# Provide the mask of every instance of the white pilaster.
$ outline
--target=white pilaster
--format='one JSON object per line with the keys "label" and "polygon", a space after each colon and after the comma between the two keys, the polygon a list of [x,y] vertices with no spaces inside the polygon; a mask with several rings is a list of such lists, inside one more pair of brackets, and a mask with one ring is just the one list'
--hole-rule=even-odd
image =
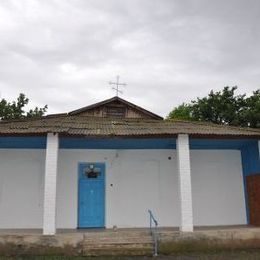
{"label": "white pilaster", "polygon": [[56,232],[56,191],[57,171],[58,149],[59,143],[58,134],[48,133],[47,137],[46,152],[45,170],[44,193],[44,197],[43,220],[43,235],[54,235]]}
{"label": "white pilaster", "polygon": [[258,140],[258,144],[259,152],[259,160],[260,158],[260,140]]}
{"label": "white pilaster", "polygon": [[180,202],[181,214],[181,220],[180,231],[185,232],[193,232],[193,218],[192,203],[191,180],[190,158],[189,141],[189,136],[186,134],[179,134],[177,140],[177,159],[178,163],[179,185]]}

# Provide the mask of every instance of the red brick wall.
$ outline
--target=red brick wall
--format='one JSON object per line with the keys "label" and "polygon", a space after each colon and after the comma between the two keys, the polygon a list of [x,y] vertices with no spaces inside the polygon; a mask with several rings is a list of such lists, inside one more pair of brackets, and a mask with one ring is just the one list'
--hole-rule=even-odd
{"label": "red brick wall", "polygon": [[260,226],[260,174],[255,174],[257,175],[248,176],[246,177],[247,183],[248,205],[249,207],[250,224],[253,225]]}

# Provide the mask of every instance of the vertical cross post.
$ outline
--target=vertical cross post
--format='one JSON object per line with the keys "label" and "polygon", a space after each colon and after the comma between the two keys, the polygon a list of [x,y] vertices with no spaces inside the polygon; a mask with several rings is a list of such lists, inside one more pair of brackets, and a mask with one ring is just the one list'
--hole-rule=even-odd
{"label": "vertical cross post", "polygon": [[125,86],[128,84],[124,83],[119,83],[119,74],[116,78],[116,82],[111,82],[110,80],[109,84],[111,85],[115,85],[116,86],[111,88],[113,89],[116,91],[116,95],[117,97],[120,92],[121,94],[124,93],[120,90],[119,89],[120,86]]}

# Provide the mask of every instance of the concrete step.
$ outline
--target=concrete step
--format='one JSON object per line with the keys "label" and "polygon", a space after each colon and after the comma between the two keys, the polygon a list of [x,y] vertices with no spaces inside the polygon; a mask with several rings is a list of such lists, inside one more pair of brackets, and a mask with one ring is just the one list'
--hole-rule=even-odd
{"label": "concrete step", "polygon": [[143,235],[139,236],[137,235],[133,236],[123,235],[125,236],[119,235],[114,235],[106,236],[108,235],[93,236],[85,235],[85,239],[111,239],[113,238],[118,239],[122,238],[122,239],[126,238],[127,239],[141,239],[149,237],[151,237],[150,233],[149,235],[145,235],[145,236]]}
{"label": "concrete step", "polygon": [[104,245],[125,244],[151,244],[152,242],[152,240],[151,239],[135,240],[124,240],[120,239],[122,240],[96,240],[88,241],[84,241],[84,244],[89,245],[93,245],[97,244]]}
{"label": "concrete step", "polygon": [[92,237],[107,236],[145,236],[150,235],[150,232],[137,232],[117,231],[118,232],[114,231],[108,231],[106,232],[86,232],[85,234],[88,236]]}
{"label": "concrete step", "polygon": [[164,231],[159,231],[159,239],[162,241],[166,241],[174,239],[174,237],[179,236],[180,234],[180,232],[178,231],[172,231],[162,230]]}
{"label": "concrete step", "polygon": [[90,249],[103,249],[108,248],[106,249],[123,248],[147,248],[145,247],[151,248],[152,246],[152,244],[150,243],[145,243],[141,244],[135,243],[117,243],[113,244],[94,244],[96,245],[85,244],[84,243],[83,248]]}
{"label": "concrete step", "polygon": [[144,234],[135,234],[127,233],[123,234],[117,233],[111,234],[101,233],[99,234],[84,234],[84,237],[85,241],[106,241],[104,240],[119,241],[123,240],[127,241],[131,241],[135,242],[136,241],[151,240],[151,236],[150,233]]}
{"label": "concrete step", "polygon": [[152,239],[151,238],[135,239],[131,239],[123,238],[125,239],[119,238],[121,239],[110,238],[112,239],[100,239],[88,240],[84,240],[84,244],[94,245],[97,244],[103,244],[101,245],[108,244],[142,244],[147,243],[145,244],[152,243]]}
{"label": "concrete step", "polygon": [[84,245],[83,248],[82,252],[84,256],[102,256],[100,255],[107,256],[120,255],[124,256],[135,255],[152,255],[153,249],[152,245],[151,243],[145,244],[147,243],[139,244],[135,244],[133,243],[129,244],[125,244],[119,243],[121,244],[117,244],[93,245]]}

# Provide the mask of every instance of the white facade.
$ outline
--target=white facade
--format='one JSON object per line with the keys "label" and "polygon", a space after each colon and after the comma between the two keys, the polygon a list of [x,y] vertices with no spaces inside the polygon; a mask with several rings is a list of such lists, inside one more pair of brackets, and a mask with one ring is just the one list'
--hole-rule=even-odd
{"label": "white facade", "polygon": [[[115,226],[122,227],[140,227],[147,226],[149,222],[147,210],[151,209],[163,225],[168,226],[179,225],[179,212],[175,209],[179,207],[178,200],[178,184],[175,152],[171,150],[73,150],[60,150],[59,157],[58,180],[58,191],[57,224],[58,228],[62,227],[71,228],[77,227],[77,172],[78,162],[106,162],[106,194],[105,198],[106,218],[105,216],[106,227],[111,227]],[[172,158],[170,161],[168,157]],[[170,208],[169,203],[172,205]]]}
{"label": "white facade", "polygon": [[43,201],[44,179],[45,157],[45,150],[17,149],[9,149],[11,150],[0,149],[0,224],[0,228],[42,228],[43,221]]}
{"label": "white facade", "polygon": [[[106,166],[105,215],[106,227],[143,227],[149,225],[147,210],[151,209],[158,220],[160,226],[180,226],[181,222],[178,176],[177,155],[176,150],[89,150],[61,149],[58,153],[58,163],[56,217],[57,228],[77,228],[78,200],[78,162],[105,162]],[[221,225],[246,224],[246,215],[240,152],[233,150],[190,150],[191,162],[191,184],[193,215],[194,225]],[[45,162],[45,150],[19,149],[0,149],[0,228],[43,228],[43,209]]]}
{"label": "white facade", "polygon": [[247,224],[245,204],[244,187],[242,170],[241,157],[240,151],[228,150],[191,150],[192,193],[194,225],[197,226],[220,225],[234,225]]}

